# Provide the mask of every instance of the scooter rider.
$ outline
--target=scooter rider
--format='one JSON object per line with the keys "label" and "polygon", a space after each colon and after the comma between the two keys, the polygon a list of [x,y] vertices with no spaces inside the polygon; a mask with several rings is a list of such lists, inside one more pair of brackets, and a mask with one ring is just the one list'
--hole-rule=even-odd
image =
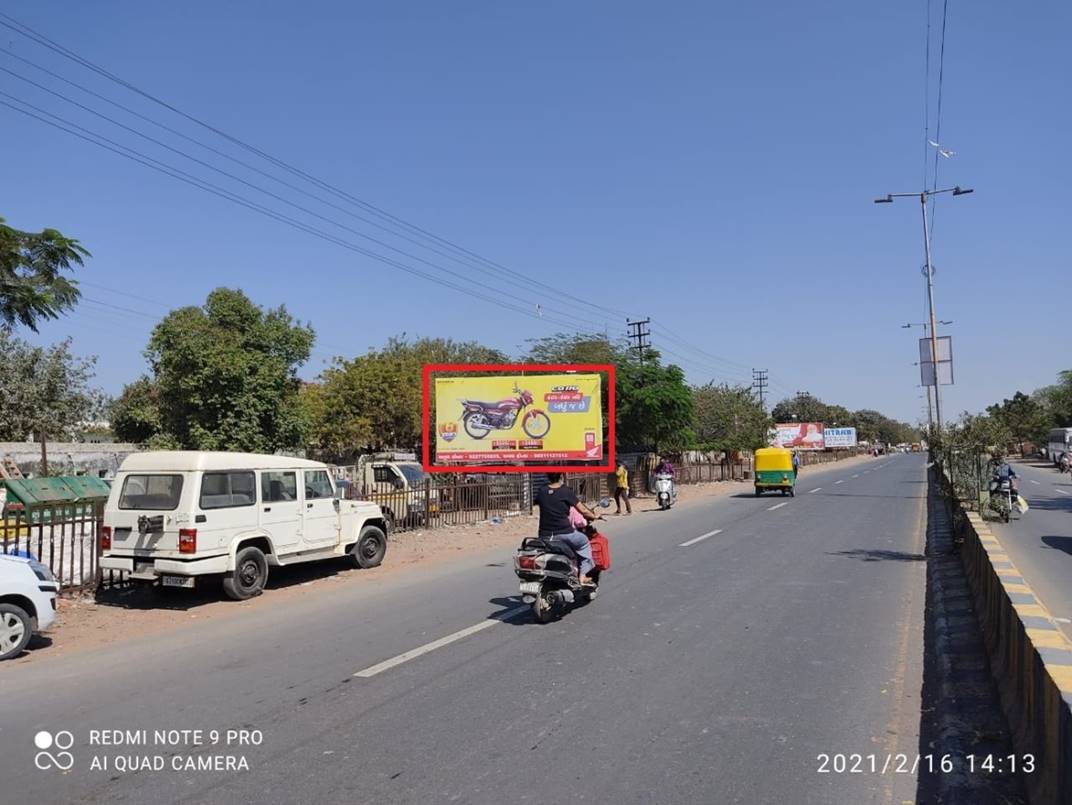
{"label": "scooter rider", "polygon": [[1017,486],[1018,476],[1013,468],[1004,458],[1001,454],[996,454],[993,459],[994,469],[992,478],[1000,483],[1009,482],[1014,498],[1017,493]]}
{"label": "scooter rider", "polygon": [[550,539],[568,545],[580,559],[579,580],[582,585],[594,585],[588,575],[594,567],[594,563],[590,544],[588,538],[574,528],[570,521],[570,508],[574,508],[588,521],[599,519],[597,515],[579,501],[574,491],[563,483],[562,473],[547,473],[548,485],[542,488],[536,493],[534,503],[539,509],[539,524],[538,533],[541,538]]}

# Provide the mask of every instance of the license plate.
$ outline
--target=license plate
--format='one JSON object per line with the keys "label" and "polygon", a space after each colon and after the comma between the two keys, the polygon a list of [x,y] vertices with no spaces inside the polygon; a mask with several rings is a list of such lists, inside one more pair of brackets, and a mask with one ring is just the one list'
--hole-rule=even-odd
{"label": "license plate", "polygon": [[541,582],[520,582],[520,592],[523,594],[538,595],[541,588]]}
{"label": "license plate", "polygon": [[195,584],[195,580],[194,577],[171,576],[161,576],[161,582],[162,586],[169,587],[194,588]]}

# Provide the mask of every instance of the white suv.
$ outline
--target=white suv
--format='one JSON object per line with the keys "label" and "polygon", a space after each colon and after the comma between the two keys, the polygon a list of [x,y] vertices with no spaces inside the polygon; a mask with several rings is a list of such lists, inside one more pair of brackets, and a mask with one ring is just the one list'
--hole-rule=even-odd
{"label": "white suv", "polygon": [[5,660],[16,656],[23,651],[34,633],[49,628],[56,616],[56,599],[59,589],[59,584],[47,566],[35,560],[24,557],[0,554],[0,660]]}

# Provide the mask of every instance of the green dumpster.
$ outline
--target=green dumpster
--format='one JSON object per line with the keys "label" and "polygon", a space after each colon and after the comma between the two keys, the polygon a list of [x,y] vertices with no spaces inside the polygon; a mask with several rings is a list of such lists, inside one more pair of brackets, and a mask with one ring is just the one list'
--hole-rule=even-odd
{"label": "green dumpster", "polygon": [[98,479],[86,476],[59,476],[27,479],[8,479],[3,482],[7,489],[7,503],[21,503],[25,512],[24,518],[32,523],[51,522],[54,511],[58,519],[73,519],[92,516],[96,502],[107,497],[109,487]]}

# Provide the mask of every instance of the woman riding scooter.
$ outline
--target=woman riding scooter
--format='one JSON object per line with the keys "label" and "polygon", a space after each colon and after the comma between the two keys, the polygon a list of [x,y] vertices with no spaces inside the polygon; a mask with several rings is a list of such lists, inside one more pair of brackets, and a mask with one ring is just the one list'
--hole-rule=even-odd
{"label": "woman riding scooter", "polygon": [[536,493],[534,503],[539,509],[539,520],[538,535],[542,538],[560,542],[570,547],[580,560],[579,580],[582,585],[595,586],[588,574],[594,567],[591,546],[587,537],[575,529],[570,520],[570,509],[574,507],[588,522],[599,518],[586,506],[580,502],[572,489],[564,485],[562,473],[547,473],[548,485],[542,488]]}

